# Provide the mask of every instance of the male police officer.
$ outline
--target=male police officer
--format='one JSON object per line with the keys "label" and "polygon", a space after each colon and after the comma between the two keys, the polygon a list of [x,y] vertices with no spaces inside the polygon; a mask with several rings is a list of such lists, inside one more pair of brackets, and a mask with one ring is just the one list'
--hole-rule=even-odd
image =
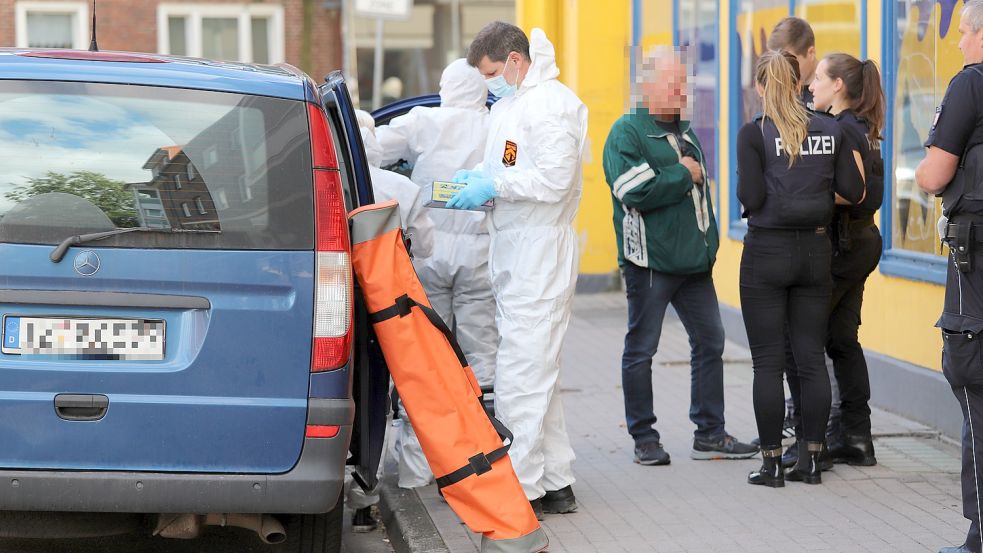
{"label": "male police officer", "polygon": [[959,47],[967,65],[951,81],[941,104],[937,109],[935,121],[926,144],[927,154],[916,170],[916,181],[923,192],[942,195],[944,217],[939,226],[940,233],[950,250],[943,315],[937,323],[943,334],[943,372],[963,410],[964,420],[962,443],[962,476],[963,514],[971,523],[964,546],[943,548],[940,553],[980,553],[983,548],[981,532],[981,477],[983,473],[983,363],[979,341],[983,332],[983,246],[983,162],[983,18],[983,0],[967,0],[961,15]]}

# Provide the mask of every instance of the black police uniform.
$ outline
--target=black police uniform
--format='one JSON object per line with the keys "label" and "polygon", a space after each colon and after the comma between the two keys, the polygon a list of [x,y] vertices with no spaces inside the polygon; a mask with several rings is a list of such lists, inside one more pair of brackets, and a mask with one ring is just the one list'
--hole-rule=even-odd
{"label": "black police uniform", "polygon": [[749,228],[745,238],[740,273],[740,296],[755,373],[753,392],[755,412],[762,448],[780,447],[784,414],[783,374],[785,366],[785,325],[787,320],[792,349],[798,362],[804,439],[808,442],[822,442],[830,407],[830,389],[824,355],[832,282],[830,269],[832,249],[826,230],[834,215],[834,191],[850,201],[860,201],[864,191],[853,156],[844,148],[841,127],[829,116],[810,113],[809,132],[792,167],[773,121],[760,116],[740,129],[738,136],[738,196],[745,208]]}
{"label": "black police uniform", "polygon": [[983,247],[979,242],[983,237],[983,116],[983,64],[973,64],[966,67],[951,80],[942,103],[937,109],[936,118],[925,146],[933,146],[960,157],[960,168],[942,194],[944,213],[948,218],[944,238],[950,249],[943,314],[936,325],[943,330],[943,372],[962,408],[964,419],[962,438],[962,481],[963,514],[971,522],[964,548],[977,553],[983,550],[983,537],[980,530],[981,510],[980,488],[983,475],[983,361],[981,357],[980,334],[983,330]]}
{"label": "black police uniform", "polygon": [[[831,444],[833,456],[849,462],[873,464],[873,447],[870,441],[870,389],[867,365],[858,338],[865,281],[879,263],[882,250],[882,238],[874,222],[875,213],[882,203],[884,190],[884,169],[879,142],[868,139],[868,124],[847,109],[835,117],[842,130],[844,151],[859,151],[864,167],[866,195],[858,206],[837,206],[829,231],[833,252],[831,267],[833,287],[830,309],[826,352],[832,360],[839,391],[839,418]],[[798,403],[797,375],[794,359],[789,358],[788,376],[793,398]]]}
{"label": "black police uniform", "polygon": [[814,100],[814,96],[808,86],[803,86],[800,96],[800,100],[805,107],[810,110],[815,110]]}

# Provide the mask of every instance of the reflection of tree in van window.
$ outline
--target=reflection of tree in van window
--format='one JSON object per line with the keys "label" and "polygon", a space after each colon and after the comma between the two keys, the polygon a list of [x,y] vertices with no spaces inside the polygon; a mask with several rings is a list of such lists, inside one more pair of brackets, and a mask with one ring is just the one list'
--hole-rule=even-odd
{"label": "reflection of tree in van window", "polygon": [[16,202],[21,202],[32,197],[49,193],[66,193],[84,198],[101,209],[117,227],[131,227],[139,225],[132,191],[127,188],[127,183],[109,178],[99,173],[88,171],[81,171],[65,174],[49,171],[44,176],[27,178],[27,184],[19,186],[3,195],[7,199]]}

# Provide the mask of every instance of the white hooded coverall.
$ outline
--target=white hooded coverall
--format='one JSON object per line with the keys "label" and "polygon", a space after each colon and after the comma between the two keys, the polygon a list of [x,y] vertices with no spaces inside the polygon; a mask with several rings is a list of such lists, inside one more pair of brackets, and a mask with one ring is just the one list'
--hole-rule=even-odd
{"label": "white hooded coverall", "polygon": [[[427,209],[435,225],[433,255],[414,261],[415,268],[433,307],[454,332],[481,386],[493,385],[498,334],[495,324],[495,303],[488,271],[489,241],[484,212],[435,209]],[[417,107],[376,130],[376,137],[382,149],[382,165],[386,166],[403,159],[413,164],[411,180],[422,188],[421,200],[428,200],[433,181],[450,181],[458,170],[471,168],[481,161],[488,129],[487,88],[479,72],[463,59],[457,59],[444,70],[440,82],[441,107]],[[408,488],[428,485],[434,478],[406,416],[402,416],[399,437],[399,486]]]}
{"label": "white hooded coverall", "polygon": [[[491,252],[490,270],[497,307],[497,320],[500,337],[496,368],[495,391],[496,412],[515,437],[509,454],[528,499],[535,499],[574,483],[571,464],[575,456],[567,436],[558,385],[560,349],[568,326],[578,271],[578,244],[573,225],[582,193],[582,157],[587,132],[588,110],[572,91],[559,82],[554,49],[541,29],[533,29],[530,42],[531,65],[516,94],[499,100],[491,109],[490,129],[484,157],[479,169],[494,180],[497,196],[490,216]],[[515,164],[507,163],[505,149],[515,149]]]}

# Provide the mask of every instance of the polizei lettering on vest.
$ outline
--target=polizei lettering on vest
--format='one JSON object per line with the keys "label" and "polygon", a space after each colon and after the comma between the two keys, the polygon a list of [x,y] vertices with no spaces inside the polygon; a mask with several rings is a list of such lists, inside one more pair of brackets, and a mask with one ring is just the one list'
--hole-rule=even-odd
{"label": "polizei lettering on vest", "polygon": [[[811,155],[831,155],[835,154],[835,137],[827,135],[818,135],[816,136],[808,136],[801,146],[800,151],[800,155],[804,156]],[[783,153],[782,139],[778,136],[775,141],[776,156],[780,157]]]}

